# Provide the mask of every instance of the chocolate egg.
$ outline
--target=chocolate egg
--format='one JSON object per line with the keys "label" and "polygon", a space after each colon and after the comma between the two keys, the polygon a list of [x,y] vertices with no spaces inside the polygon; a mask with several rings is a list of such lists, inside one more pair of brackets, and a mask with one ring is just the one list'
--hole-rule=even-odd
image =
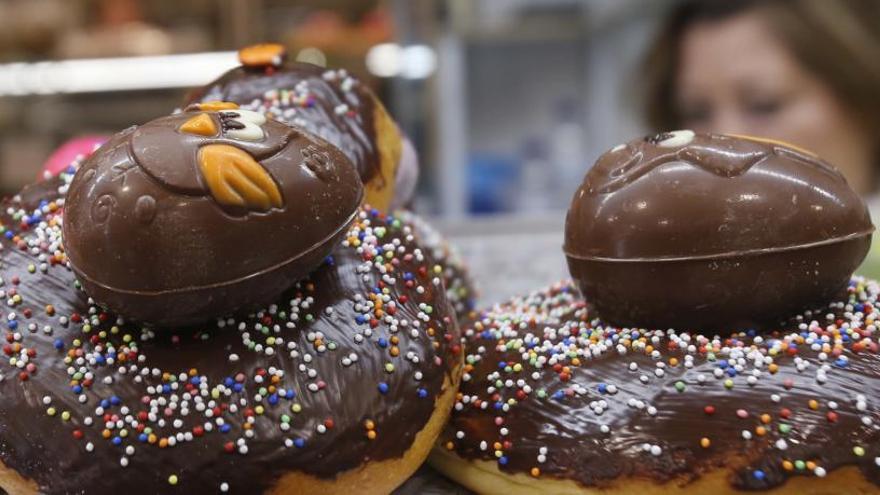
{"label": "chocolate egg", "polygon": [[154,325],[174,326],[195,324],[245,308],[267,304],[322,262],[355,216],[364,188],[353,166],[339,150],[318,137],[226,103],[209,103],[119,133],[84,162],[71,184],[65,206],[64,227],[65,248],[72,267],[88,295],[101,304],[129,318]]}
{"label": "chocolate egg", "polygon": [[621,144],[600,157],[574,196],[566,220],[564,248],[572,277],[600,317],[615,325],[656,328],[739,330],[751,328],[765,328],[804,310],[822,306],[846,286],[850,276],[866,255],[874,228],[865,205],[834,167],[807,151],[779,142],[751,137],[675,131]]}

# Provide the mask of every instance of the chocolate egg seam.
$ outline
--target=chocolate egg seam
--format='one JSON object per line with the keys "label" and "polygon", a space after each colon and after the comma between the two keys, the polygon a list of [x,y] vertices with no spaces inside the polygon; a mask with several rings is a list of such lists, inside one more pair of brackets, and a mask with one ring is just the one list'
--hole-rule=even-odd
{"label": "chocolate egg seam", "polygon": [[699,255],[671,256],[618,258],[586,255],[564,250],[564,254],[574,259],[618,263],[663,262],[714,260],[723,260],[733,258],[759,256],[800,250],[846,242],[872,235],[876,228],[872,225],[869,229],[839,237],[804,244],[782,247],[775,247],[745,251],[735,251],[723,253],[714,253]]}
{"label": "chocolate egg seam", "polygon": [[[343,226],[320,241],[316,242],[312,247],[294,257],[290,258],[279,263],[265,268],[257,272],[241,277],[214,284],[186,288],[184,289],[153,291],[135,291],[107,286],[98,282],[91,278],[85,273],[75,269],[77,277],[85,279],[94,284],[117,292],[134,295],[149,296],[171,295],[203,290],[208,289],[220,288],[237,284],[244,281],[262,276],[268,273],[283,267],[311,254],[318,249],[328,241],[338,236],[341,232],[346,231],[351,228],[351,225],[357,217],[360,211],[355,211]],[[226,315],[217,315],[219,317]]]}

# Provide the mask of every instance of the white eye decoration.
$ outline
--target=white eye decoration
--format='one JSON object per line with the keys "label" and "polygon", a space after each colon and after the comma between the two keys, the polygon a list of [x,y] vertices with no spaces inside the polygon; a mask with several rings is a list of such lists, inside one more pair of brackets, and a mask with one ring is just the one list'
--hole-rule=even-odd
{"label": "white eye decoration", "polygon": [[264,114],[256,111],[241,109],[235,109],[233,110],[220,111],[221,114],[228,115],[234,119],[249,122],[259,126],[264,124],[266,122],[266,118]]}
{"label": "white eye decoration", "polygon": [[667,133],[661,135],[663,139],[656,143],[658,147],[671,148],[685,146],[691,142],[695,137],[695,133],[690,130],[678,130]]}
{"label": "white eye decoration", "polygon": [[219,112],[225,136],[230,138],[248,141],[258,141],[264,138],[264,132],[261,126],[266,122],[266,118],[263,114],[248,110],[237,109],[233,110],[228,110]]}

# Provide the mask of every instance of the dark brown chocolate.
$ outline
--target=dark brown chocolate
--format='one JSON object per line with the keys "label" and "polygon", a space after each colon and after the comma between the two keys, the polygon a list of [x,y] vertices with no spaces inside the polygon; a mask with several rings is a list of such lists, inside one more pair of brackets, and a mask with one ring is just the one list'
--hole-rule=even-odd
{"label": "dark brown chocolate", "polygon": [[729,490],[762,490],[778,487],[795,475],[820,478],[843,466],[857,466],[868,481],[880,486],[880,360],[876,322],[880,285],[855,277],[837,303],[790,320],[780,331],[767,334],[739,333],[728,336],[665,330],[615,328],[598,319],[569,282],[491,308],[464,326],[466,359],[460,397],[438,447],[465,459],[494,462],[502,472],[532,475],[538,480],[561,479],[622,493],[633,488],[626,483],[645,480],[667,485],[671,491],[717,469],[730,469]]}
{"label": "dark brown chocolate", "polygon": [[117,135],[87,159],[70,186],[64,225],[67,254],[87,293],[101,304],[129,318],[159,326],[179,326],[199,323],[243,309],[266,304],[320,264],[345,232],[356,212],[363,193],[361,181],[344,155],[322,139],[246,110],[231,109],[215,111],[195,110],[161,118]]}
{"label": "dark brown chocolate", "polygon": [[808,308],[826,303],[840,291],[868,251],[873,228],[866,206],[835,168],[808,152],[781,143],[755,138],[719,135],[696,135],[690,131],[677,131],[626,143],[604,154],[590,170],[573,199],[567,216],[564,248],[571,273],[586,298],[606,321],[623,326],[710,330],[729,330],[766,327]]}
{"label": "dark brown chocolate", "polygon": [[344,70],[333,70],[306,63],[287,61],[282,46],[271,44],[243,48],[239,53],[243,65],[229,71],[214,81],[192,92],[184,104],[216,100],[236,102],[244,108],[264,113],[278,120],[314,133],[341,149],[356,167],[366,187],[365,202],[386,212],[392,201],[402,205],[409,198],[395,198],[395,194],[411,193],[410,188],[394,188],[403,149],[402,135],[384,107],[369,88]]}
{"label": "dark brown chocolate", "polygon": [[1,203],[0,225],[0,290],[6,306],[2,323],[6,356],[0,365],[0,462],[36,483],[41,493],[148,494],[265,493],[287,472],[297,471],[328,479],[366,463],[400,458],[434,412],[444,381],[457,373],[461,357],[458,327],[443,291],[408,224],[366,210],[358,215],[345,238],[319,268],[261,312],[193,329],[157,333],[132,323],[120,323],[117,316],[89,303],[65,263],[58,208],[63,205],[64,181],[58,179],[25,189],[18,200]]}

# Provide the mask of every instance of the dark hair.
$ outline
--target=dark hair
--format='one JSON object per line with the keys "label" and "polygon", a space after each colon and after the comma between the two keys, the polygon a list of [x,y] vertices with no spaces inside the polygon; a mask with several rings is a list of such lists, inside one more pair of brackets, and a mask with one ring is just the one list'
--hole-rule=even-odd
{"label": "dark hair", "polygon": [[680,128],[682,121],[675,101],[675,79],[678,71],[681,40],[687,29],[697,23],[719,21],[746,12],[758,12],[773,34],[786,46],[805,69],[820,78],[876,141],[880,144],[880,0],[687,0],[674,7],[662,28],[645,61],[645,113],[649,125],[656,131]]}

